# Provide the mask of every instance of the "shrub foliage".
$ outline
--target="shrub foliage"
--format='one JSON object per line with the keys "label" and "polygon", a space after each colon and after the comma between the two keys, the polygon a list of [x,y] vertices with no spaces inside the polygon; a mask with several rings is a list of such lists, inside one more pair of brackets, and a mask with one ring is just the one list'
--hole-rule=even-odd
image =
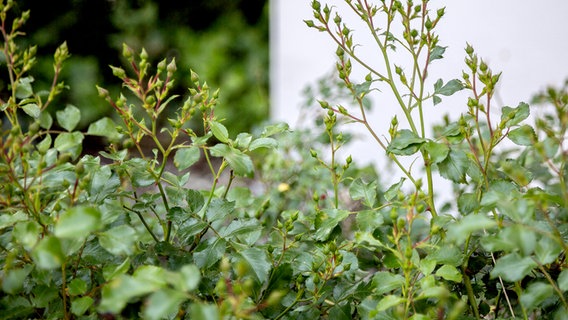
{"label": "shrub foliage", "polygon": [[[568,121],[568,88],[551,88],[537,95],[533,104],[542,108],[533,125],[528,123],[531,107],[526,103],[498,108],[492,100],[499,77],[468,45],[462,79],[428,81],[428,67],[443,58],[444,49],[434,31],[445,9],[431,10],[428,1],[417,2],[345,0],[345,4],[361,19],[376,42],[380,59],[370,62],[357,55],[353,31],[331,7],[312,1],[314,18],[305,24],[327,34],[337,45],[337,77],[350,98],[346,103],[319,100],[324,112],[319,129],[292,132],[283,124],[270,125],[252,133],[231,134],[214,112],[220,94],[191,71],[189,95],[174,114],[164,113],[169,103],[181,98],[171,93],[177,68],[175,60],[164,60],[152,66],[146,51],[135,52],[124,44],[125,67],[110,67],[124,89],[117,96],[98,86],[99,95],[115,110],[115,117],[92,122],[86,131],[76,131],[82,112],[69,104],[52,116],[44,111],[67,85],[57,80],[69,53],[64,42],[53,55],[53,84],[48,91],[34,91],[33,71],[36,47],[19,47],[18,40],[30,12],[10,18],[11,1],[1,3],[2,58],[11,84],[1,95],[2,124],[0,139],[0,318],[54,319],[318,319],[492,319],[513,317],[563,319],[567,311],[568,274],[565,261],[568,196],[565,140]],[[393,161],[401,176],[397,183],[384,189],[372,168],[358,168],[353,157],[342,158],[340,150],[349,140],[342,120],[365,126],[381,150]],[[367,115],[369,95],[392,93],[404,115],[404,126],[395,116],[387,133],[377,132]],[[448,117],[429,134],[422,115],[445,97],[464,89],[470,94],[457,121]],[[436,175],[454,182],[454,196],[448,204],[438,208]],[[88,135],[104,137],[109,145],[97,155],[83,155],[83,141]],[[204,166],[211,183],[205,187],[197,180],[197,165]],[[400,65],[392,63],[394,48],[406,54]],[[359,81],[352,73],[353,68],[363,68],[369,74]],[[200,130],[191,130],[188,122],[200,121]],[[404,158],[418,159],[406,167]]]}

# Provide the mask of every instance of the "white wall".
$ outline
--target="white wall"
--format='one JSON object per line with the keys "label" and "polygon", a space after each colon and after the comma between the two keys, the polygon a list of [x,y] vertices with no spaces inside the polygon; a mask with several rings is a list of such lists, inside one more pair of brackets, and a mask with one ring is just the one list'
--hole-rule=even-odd
{"label": "white wall", "polygon": [[[464,62],[466,41],[474,47],[479,56],[485,59],[494,71],[503,71],[498,92],[498,106],[506,105],[515,106],[521,101],[529,101],[531,95],[549,85],[560,85],[568,76],[568,0],[523,1],[519,0],[453,0],[445,1],[431,0],[430,9],[446,6],[446,14],[437,29],[441,41],[439,45],[448,46],[444,60],[439,60],[434,64],[430,74],[431,80],[460,78],[465,66]],[[293,125],[298,119],[300,106],[303,100],[301,92],[309,84],[313,84],[317,78],[334,70],[335,60],[335,47],[327,35],[306,27],[303,19],[312,19],[311,0],[271,0],[271,73],[272,117],[276,120],[284,120]],[[380,133],[386,135],[393,110],[388,107],[391,103],[378,93],[373,115],[373,127]],[[385,154],[374,145],[369,148],[369,141],[361,141],[348,151],[359,161],[374,161],[381,169],[384,165]],[[443,105],[430,108],[427,113],[433,119],[440,119],[443,112],[449,111],[454,118],[465,111],[465,96],[446,100]],[[379,56],[363,43],[362,53],[372,59]],[[320,0],[321,4],[328,3],[343,9],[343,0]]]}

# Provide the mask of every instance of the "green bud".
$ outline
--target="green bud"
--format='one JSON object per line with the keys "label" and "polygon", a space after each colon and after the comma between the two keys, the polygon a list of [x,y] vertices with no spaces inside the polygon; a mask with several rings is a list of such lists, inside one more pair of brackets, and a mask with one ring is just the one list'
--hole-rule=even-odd
{"label": "green bud", "polygon": [[311,28],[315,27],[315,25],[313,21],[314,20],[304,20],[304,22],[307,26]]}
{"label": "green bud", "polygon": [[109,97],[109,91],[97,85],[96,87],[98,92],[99,97],[104,98],[106,98],[105,99]]}
{"label": "green bud", "polygon": [[160,61],[157,66],[157,70],[161,72],[165,70],[166,68],[166,59],[164,59]]}
{"label": "green bud", "polygon": [[366,81],[370,82],[371,80],[372,82],[372,77],[371,73],[370,73],[366,75],[365,80]]}
{"label": "green bud", "polygon": [[315,150],[311,149],[310,150],[310,154],[313,158],[317,158],[317,152]]}
{"label": "green bud", "polygon": [[425,23],[425,26],[427,30],[431,30],[433,26],[433,22],[428,18]]}
{"label": "green bud", "polygon": [[142,48],[142,49],[140,53],[140,59],[144,61],[148,59],[148,54],[146,50],[144,49],[146,48]]}
{"label": "green bud", "polygon": [[472,46],[468,43],[465,50],[468,55],[472,55],[474,52],[474,50]]}
{"label": "green bud", "polygon": [[34,121],[29,127],[28,130],[29,134],[33,136],[34,135],[39,131],[40,127],[40,125],[38,121]]}
{"label": "green bud", "polygon": [[344,51],[342,47],[338,46],[337,51],[336,49],[336,54],[339,58],[343,58],[344,56]]}
{"label": "green bud", "polygon": [[126,78],[126,74],[124,70],[125,69],[123,69],[119,67],[110,66],[112,70],[113,75],[121,79],[122,79]]}
{"label": "green bud", "polygon": [[312,9],[316,11],[320,11],[321,7],[321,5],[319,1],[315,0],[313,1],[312,2]]}
{"label": "green bud", "polygon": [[336,13],[334,20],[334,21],[336,24],[340,24],[342,20],[340,16],[337,14]]}
{"label": "green bud", "polygon": [[442,17],[445,13],[445,7],[441,8],[437,10],[437,14],[438,18]]}
{"label": "green bud", "polygon": [[174,57],[167,66],[167,70],[168,74],[173,74],[177,69],[176,62]]}
{"label": "green bud", "polygon": [[132,49],[125,44],[123,42],[123,49],[122,53],[124,57],[128,60],[130,60],[132,57],[133,53]]}
{"label": "green bud", "polygon": [[480,71],[482,72],[486,72],[488,68],[487,64],[482,60],[481,61],[481,62],[479,66]]}

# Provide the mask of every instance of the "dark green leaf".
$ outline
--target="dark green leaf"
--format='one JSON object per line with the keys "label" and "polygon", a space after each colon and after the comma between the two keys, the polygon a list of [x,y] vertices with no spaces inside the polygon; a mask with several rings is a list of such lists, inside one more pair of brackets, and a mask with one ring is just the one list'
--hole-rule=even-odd
{"label": "dark green leaf", "polygon": [[186,169],[198,161],[201,153],[198,147],[193,146],[188,148],[182,148],[177,150],[174,157],[174,164],[179,171]]}
{"label": "dark green leaf", "polygon": [[375,203],[377,194],[377,180],[368,183],[359,178],[352,182],[349,188],[349,192],[353,200],[362,200],[362,203],[369,208],[373,207]]}
{"label": "dark green leaf", "polygon": [[333,209],[325,209],[318,212],[315,227],[316,227],[316,231],[314,235],[314,239],[318,241],[325,241],[329,236],[335,227],[342,221],[346,219],[349,215],[349,211],[345,210]]}
{"label": "dark green leaf", "polygon": [[507,136],[511,141],[518,145],[525,146],[530,146],[537,142],[537,138],[536,134],[534,130],[531,126],[527,125],[523,125],[510,131]]}
{"label": "dark green leaf", "polygon": [[199,251],[194,252],[194,259],[195,263],[199,268],[208,269],[212,267],[215,263],[219,261],[225,252],[226,248],[226,241],[222,239],[218,238],[211,238],[205,243],[200,247],[198,247]]}
{"label": "dark green leaf", "polygon": [[240,252],[240,254],[243,258],[249,265],[252,270],[253,270],[255,278],[257,279],[259,283],[264,284],[268,280],[268,276],[271,269],[272,265],[264,249],[256,248],[252,247],[247,249]]}
{"label": "dark green leaf", "polygon": [[192,189],[188,189],[187,191],[186,200],[188,204],[190,212],[195,213],[196,213],[203,207],[204,203],[204,198],[202,194],[198,191]]}
{"label": "dark green leaf", "polygon": [[337,305],[333,306],[329,311],[329,319],[346,320],[352,320],[353,318],[351,314],[351,305],[348,303],[343,303],[345,304]]}
{"label": "dark green leaf", "polygon": [[398,131],[394,138],[388,146],[387,148],[387,152],[392,153],[396,155],[411,155],[417,152],[426,140],[417,136],[415,133],[407,129],[402,130]]}
{"label": "dark green leaf", "polygon": [[522,257],[517,253],[514,252],[501,257],[497,260],[493,269],[491,272],[491,277],[493,278],[500,277],[504,280],[510,282],[514,282],[522,280],[526,276],[538,265],[531,257]]}
{"label": "dark green leaf", "polygon": [[81,117],[81,113],[79,109],[72,105],[66,105],[65,109],[56,111],[56,118],[59,125],[66,130],[70,132],[75,129],[79,122]]}
{"label": "dark green leaf", "polygon": [[469,165],[468,161],[467,156],[464,151],[458,150],[451,150],[446,158],[446,159],[438,163],[439,172],[441,176],[456,183],[466,183],[465,175],[466,177],[466,171]]}
{"label": "dark green leaf", "polygon": [[549,237],[542,237],[537,243],[535,249],[535,255],[538,262],[544,265],[549,264],[555,261],[563,251],[561,246],[553,239]]}

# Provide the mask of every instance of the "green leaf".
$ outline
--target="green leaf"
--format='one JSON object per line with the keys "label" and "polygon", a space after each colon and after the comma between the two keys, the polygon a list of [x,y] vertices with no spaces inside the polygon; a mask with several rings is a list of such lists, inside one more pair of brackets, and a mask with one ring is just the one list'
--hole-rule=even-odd
{"label": "green leaf", "polygon": [[68,283],[67,287],[69,295],[74,296],[85,294],[87,290],[87,284],[83,279],[79,278],[76,278],[72,280],[72,281]]}
{"label": "green leaf", "polygon": [[458,283],[462,282],[462,275],[461,273],[455,266],[451,265],[443,265],[436,271],[435,275],[444,279]]}
{"label": "green leaf", "polygon": [[132,227],[125,225],[120,225],[99,234],[98,240],[100,245],[106,250],[112,254],[117,255],[131,255],[134,251],[135,243],[137,239],[136,232]]}
{"label": "green leaf", "polygon": [[179,171],[186,169],[198,161],[201,153],[198,147],[193,146],[188,148],[182,148],[177,150],[174,157],[174,164]]}
{"label": "green leaf", "polygon": [[329,318],[327,319],[348,320],[352,320],[353,318],[351,312],[351,306],[348,302],[344,304],[339,304],[332,307],[329,311]]}
{"label": "green leaf", "polygon": [[180,284],[183,291],[189,292],[197,289],[199,284],[201,280],[201,273],[198,267],[192,264],[193,265],[184,265],[179,271],[183,280]]}
{"label": "green leaf", "polygon": [[196,213],[203,207],[204,203],[204,196],[198,191],[192,189],[188,189],[187,191],[186,198],[190,212],[195,213]]}
{"label": "green leaf", "polygon": [[352,182],[349,188],[350,195],[353,200],[362,200],[362,203],[369,208],[373,207],[376,201],[377,191],[377,180],[368,183],[364,181],[360,178],[358,178]]}
{"label": "green leaf", "polygon": [[400,289],[404,286],[405,282],[404,277],[401,275],[388,272],[384,271],[379,271],[374,274],[372,282],[375,294],[380,295],[390,292],[394,290]]}
{"label": "green leaf", "polygon": [[101,214],[97,209],[90,207],[79,206],[71,208],[61,215],[55,227],[55,235],[60,238],[83,239],[87,237],[92,232],[97,231],[102,227]]}
{"label": "green leaf", "polygon": [[28,250],[32,249],[40,239],[40,234],[42,230],[41,226],[36,222],[32,220],[29,220],[16,223],[12,231],[12,236],[14,240]]}
{"label": "green leaf", "polygon": [[234,142],[233,146],[234,146],[239,149],[243,150],[247,150],[249,147],[251,143],[252,139],[252,135],[249,133],[239,133],[235,139]]}
{"label": "green leaf", "polygon": [[554,295],[554,289],[550,284],[541,282],[531,283],[521,294],[520,301],[524,308],[530,311],[536,308],[544,302],[545,300]]}
{"label": "green leaf", "polygon": [[66,130],[70,132],[75,129],[79,122],[81,117],[81,113],[79,109],[72,105],[66,105],[65,109],[56,111],[56,118],[59,125]]}
{"label": "green leaf", "polygon": [[51,146],[52,141],[51,136],[52,135],[47,134],[43,140],[35,146],[40,153],[44,154],[48,151]]}
{"label": "green leaf", "polygon": [[549,237],[542,237],[537,243],[535,249],[535,255],[538,262],[544,265],[552,263],[558,258],[563,251],[562,246],[553,239]]}
{"label": "green leaf", "polygon": [[40,127],[44,128],[45,129],[50,129],[53,123],[53,120],[51,115],[47,112],[41,112],[39,118]]}
{"label": "green leaf", "polygon": [[523,146],[531,146],[537,142],[537,138],[536,134],[534,130],[531,126],[527,125],[523,125],[510,131],[507,136],[512,142],[518,145]]}
{"label": "green leaf", "polygon": [[493,269],[490,274],[492,278],[500,277],[504,280],[510,282],[514,282],[522,280],[526,276],[531,273],[534,268],[537,267],[537,263],[530,257],[521,257],[518,253],[514,252],[501,257],[497,260]]}
{"label": "green leaf", "polygon": [[448,156],[442,161],[437,164],[439,171],[441,176],[456,183],[467,183],[465,178],[468,165],[468,161],[467,156],[465,152],[460,150],[450,150]]}
{"label": "green leaf", "polygon": [[463,218],[456,223],[452,224],[448,227],[448,239],[455,242],[459,245],[463,244],[470,234],[480,231],[493,228],[497,226],[496,221],[484,215],[480,214],[472,214]]}
{"label": "green leaf", "polygon": [[41,240],[33,250],[32,253],[32,257],[36,263],[39,268],[44,269],[54,269],[60,267],[65,260],[65,256],[63,253],[61,245],[59,239],[53,236],[47,236]]}
{"label": "green leaf", "polygon": [[406,179],[403,176],[398,182],[390,186],[386,192],[385,192],[384,196],[387,201],[390,201],[396,198],[403,184]]}
{"label": "green leaf", "polygon": [[110,264],[105,265],[103,268],[103,276],[106,281],[110,281],[111,280],[117,276],[124,274],[130,269],[130,258],[127,257],[120,265]]}
{"label": "green leaf", "polygon": [[410,130],[406,129],[401,129],[403,130],[398,131],[394,138],[388,146],[387,148],[387,152],[397,155],[411,155],[417,152],[426,140],[418,136]]}
{"label": "green leaf", "polygon": [[229,165],[234,171],[237,176],[252,177],[254,173],[253,163],[250,157],[239,150],[229,146],[225,144],[218,144],[211,148],[210,147],[210,151],[213,156],[222,157],[226,160]]}
{"label": "green leaf", "polygon": [[212,133],[219,141],[223,143],[227,143],[229,139],[228,131],[226,127],[220,123],[216,121],[209,121],[209,125]]}
{"label": "green leaf", "polygon": [[194,260],[196,265],[200,268],[204,269],[208,269],[212,267],[215,263],[219,261],[225,252],[226,248],[226,241],[222,239],[218,238],[211,238],[200,247],[197,248],[201,250],[194,252]]}
{"label": "green leaf", "polygon": [[168,317],[168,315],[174,314],[178,313],[180,304],[186,299],[185,295],[181,292],[167,288],[164,288],[151,294],[149,298],[145,301],[145,308],[143,314],[145,319],[163,319]]}
{"label": "green leaf", "polygon": [[314,235],[314,239],[318,241],[325,241],[329,236],[335,227],[349,216],[349,211],[345,210],[333,209],[325,209],[318,211],[315,224],[316,231]]}
{"label": "green leaf", "polygon": [[255,150],[259,148],[275,149],[278,145],[277,141],[275,139],[271,138],[263,137],[264,138],[259,138],[252,141],[248,148],[251,151]]}
{"label": "green leaf", "polygon": [[134,276],[122,275],[115,278],[110,282],[103,286],[101,293],[101,301],[98,309],[102,312],[119,313],[133,298],[145,295],[161,288],[161,283],[154,281],[146,281],[152,279],[147,279],[146,277],[136,278]]}
{"label": "green leaf", "polygon": [[568,269],[564,269],[559,275],[557,281],[559,289],[563,292],[564,292],[568,291]]}
{"label": "green leaf", "polygon": [[457,79],[455,79],[451,80],[444,85],[442,85],[443,81],[440,79],[434,84],[435,90],[435,94],[438,94],[446,96],[450,96],[454,94],[454,93],[463,89],[464,89],[464,86],[462,82]]}
{"label": "green leaf", "polygon": [[38,105],[34,103],[29,103],[31,104],[27,104],[21,107],[24,111],[27,114],[35,119],[38,119],[41,111]]}
{"label": "green leaf", "polygon": [[116,129],[116,125],[112,119],[108,117],[104,117],[90,124],[88,129],[87,134],[98,136],[102,136],[107,138],[111,140],[118,140],[121,136]]}
{"label": "green leaf", "polygon": [[15,294],[20,292],[23,288],[24,282],[32,270],[32,265],[28,263],[24,268],[20,269],[10,269],[5,272],[3,276],[2,283],[2,290],[9,294]]}
{"label": "green leaf", "polygon": [[431,50],[429,58],[429,63],[435,60],[442,59],[444,54],[447,47],[437,46],[436,46]]}
{"label": "green leaf", "polygon": [[380,311],[384,311],[390,308],[398,305],[403,303],[407,300],[406,299],[402,297],[393,295],[388,295],[379,301],[376,310]]}
{"label": "green leaf", "polygon": [[527,169],[523,166],[516,162],[515,160],[508,159],[500,162],[501,167],[500,169],[513,181],[520,186],[526,186],[532,181],[533,177],[532,173]]}
{"label": "green leaf", "polygon": [[249,265],[252,270],[253,270],[255,278],[257,279],[259,283],[263,284],[267,282],[269,273],[272,267],[272,265],[269,259],[265,250],[263,249],[252,247],[240,252],[240,254],[243,258]]}
{"label": "green leaf", "polygon": [[378,211],[372,210],[361,210],[356,215],[356,220],[357,226],[361,231],[372,232],[377,228],[383,225],[384,219],[382,215]]}
{"label": "green leaf", "polygon": [[446,144],[442,143],[438,143],[430,140],[425,144],[423,146],[424,150],[426,150],[430,156],[430,159],[432,163],[437,163],[441,162],[446,159],[450,151],[450,149]]}
{"label": "green leaf", "polygon": [[216,305],[200,303],[194,303],[190,305],[190,319],[195,320],[203,320],[220,319],[219,311]]}
{"label": "green leaf", "polygon": [[34,81],[34,77],[29,76],[19,79],[19,80],[16,85],[16,98],[21,99],[25,99],[30,97],[33,95],[33,91],[31,83],[35,82]]}
{"label": "green leaf", "polygon": [[72,300],[71,305],[71,311],[74,315],[79,316],[83,315],[89,308],[93,305],[94,301],[91,297],[87,296],[86,296],[84,297],[83,297]]}
{"label": "green leaf", "polygon": [[459,196],[458,201],[458,208],[459,212],[463,215],[467,215],[471,213],[475,213],[478,210],[479,206],[479,202],[477,199],[477,195],[472,193],[463,193]]}
{"label": "green leaf", "polygon": [[515,108],[513,108],[506,106],[502,108],[502,113],[500,127],[505,128],[511,127],[518,124],[527,118],[530,114],[529,104],[522,102]]}
{"label": "green leaf", "polygon": [[54,146],[56,150],[62,153],[70,153],[75,160],[80,154],[82,149],[82,143],[85,136],[80,132],[65,132],[58,135],[54,142]]}

